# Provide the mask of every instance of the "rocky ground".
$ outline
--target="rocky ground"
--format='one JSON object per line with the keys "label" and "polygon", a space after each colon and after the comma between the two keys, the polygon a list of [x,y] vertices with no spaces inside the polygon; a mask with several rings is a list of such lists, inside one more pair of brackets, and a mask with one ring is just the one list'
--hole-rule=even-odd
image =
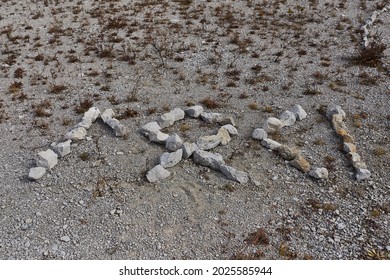
{"label": "rocky ground", "polygon": [[[214,1],[184,0],[28,1],[2,0],[0,4],[0,142],[0,259],[388,259],[390,248],[390,201],[389,134],[390,54],[390,1],[264,0]],[[208,112],[220,113],[234,119],[238,133],[228,144],[214,149],[229,165],[248,174],[249,181],[241,184],[225,177],[222,173],[194,163],[190,158],[169,169],[171,176],[150,184],[145,174],[158,163],[161,154],[167,151],[164,145],[151,142],[140,131],[141,127],[175,108],[185,108],[200,104]],[[28,180],[29,169],[36,165],[37,154],[63,139],[64,135],[82,119],[84,113],[92,106],[114,110],[115,116],[129,131],[127,137],[116,137],[112,129],[99,118],[88,130],[86,139],[72,143],[71,153],[59,159],[58,164],[37,181]],[[251,134],[270,117],[277,117],[295,104],[301,105],[308,114],[306,118],[272,134],[272,139],[300,150],[311,166],[328,168],[328,179],[317,180],[291,166],[276,153],[265,148]],[[346,114],[345,125],[372,176],[358,183],[353,166],[343,150],[343,142],[325,115],[328,104],[339,104]],[[163,130],[167,134],[177,133],[184,141],[194,142],[202,136],[215,134],[219,127],[194,118],[186,118]]]}

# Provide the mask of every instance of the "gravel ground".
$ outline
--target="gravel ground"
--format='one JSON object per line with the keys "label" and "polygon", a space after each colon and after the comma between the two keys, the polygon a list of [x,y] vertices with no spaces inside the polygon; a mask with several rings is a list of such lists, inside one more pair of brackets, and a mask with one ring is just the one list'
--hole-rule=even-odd
{"label": "gravel ground", "polygon": [[[374,259],[389,259],[390,125],[390,58],[390,10],[381,13],[369,30],[369,48],[362,49],[362,27],[375,11],[390,5],[389,1],[327,1],[323,0],[235,1],[124,1],[12,1],[2,0],[0,7],[0,144],[0,259]],[[173,108],[184,108],[193,104],[202,104],[208,112],[218,112],[235,119],[239,133],[227,146],[219,146],[215,149],[232,166],[249,174],[250,181],[244,185],[229,180],[220,173],[195,164],[189,158],[169,170],[173,173],[168,179],[153,183],[146,182],[145,173],[158,163],[159,156],[166,151],[163,146],[151,143],[138,132],[140,127]],[[72,152],[39,181],[31,182],[27,176],[38,152],[48,149],[52,143],[60,141],[69,129],[80,121],[84,111],[93,105],[104,110],[111,107],[130,132],[127,138],[119,138],[99,119],[88,131],[88,139],[72,144]],[[251,137],[253,129],[261,127],[267,117],[276,117],[295,104],[300,104],[308,114],[307,118],[272,135],[281,143],[299,147],[312,165],[329,168],[329,179],[317,181],[291,167],[276,154],[265,149]],[[357,149],[373,175],[368,181],[356,182],[353,168],[340,147],[342,143],[323,114],[325,107],[332,103],[340,105],[347,114],[346,124],[356,143]],[[215,132],[216,127],[188,118],[167,129],[166,133],[177,132],[183,139],[192,140]]]}

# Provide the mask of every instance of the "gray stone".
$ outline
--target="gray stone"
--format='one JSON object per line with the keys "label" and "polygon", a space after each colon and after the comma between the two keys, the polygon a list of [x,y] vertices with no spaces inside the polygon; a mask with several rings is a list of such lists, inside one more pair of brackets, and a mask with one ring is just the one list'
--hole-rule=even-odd
{"label": "gray stone", "polygon": [[275,132],[281,128],[282,126],[282,122],[278,119],[273,117],[269,117],[265,122],[263,126],[263,128],[267,133],[271,133]]}
{"label": "gray stone", "polygon": [[170,126],[173,125],[176,119],[176,118],[175,114],[171,111],[169,112],[164,114],[160,116],[157,120],[157,122],[161,128],[165,128]]}
{"label": "gray stone", "polygon": [[128,135],[129,133],[129,129],[125,126],[121,124],[120,125],[120,121],[114,118],[112,118],[113,114],[114,114],[112,109],[106,109],[101,115],[101,117],[104,123],[105,123],[113,129],[115,136],[119,137],[123,137]]}
{"label": "gray stone", "polygon": [[218,123],[223,126],[224,125],[229,125],[229,124],[233,126],[236,126],[234,119],[231,117],[220,117],[222,118],[218,120]]}
{"label": "gray stone", "polygon": [[281,145],[278,149],[278,152],[281,157],[286,160],[291,160],[295,159],[299,154],[300,156],[300,150],[294,147],[289,147],[285,145]]}
{"label": "gray stone", "polygon": [[352,162],[353,167],[356,169],[365,169],[367,168],[367,164],[366,166],[365,162],[361,161],[354,161],[356,162]]}
{"label": "gray stone", "polygon": [[43,177],[43,176],[46,172],[46,169],[43,167],[33,167],[35,168],[31,168],[29,172],[28,177],[31,180],[37,180]]}
{"label": "gray stone", "polygon": [[69,236],[64,236],[59,239],[64,242],[69,242],[71,240]]}
{"label": "gray stone", "polygon": [[152,133],[157,134],[161,129],[157,122],[150,122],[141,127],[140,131],[144,136],[149,137],[150,134]]}
{"label": "gray stone", "polygon": [[202,150],[198,150],[194,152],[193,161],[197,164],[208,167],[215,170],[219,170],[221,165],[225,163],[224,162],[223,158],[220,154],[216,153],[212,153],[207,151]]}
{"label": "gray stone", "polygon": [[331,121],[334,114],[340,114],[344,120],[345,116],[346,118],[346,113],[342,110],[340,106],[332,104],[328,106],[326,114],[327,119]]}
{"label": "gray stone", "polygon": [[125,126],[121,124],[119,124],[117,125],[113,127],[112,126],[115,136],[120,137],[124,137],[128,135],[130,131],[129,131],[128,127]]}
{"label": "gray stone", "polygon": [[229,133],[231,136],[236,135],[238,135],[238,131],[237,130],[234,126],[230,124],[225,124],[227,125],[224,125],[220,128],[224,128],[227,129]]}
{"label": "gray stone", "polygon": [[182,147],[183,153],[183,158],[186,159],[192,156],[193,153],[197,150],[198,150],[198,146],[194,143],[185,142]]}
{"label": "gray stone", "polygon": [[59,157],[63,157],[71,152],[71,144],[72,140],[67,140],[67,141],[60,143],[55,146],[55,150]]}
{"label": "gray stone", "polygon": [[166,148],[170,151],[175,151],[181,148],[183,144],[183,142],[181,138],[175,133],[174,133],[168,137],[165,144]]}
{"label": "gray stone", "polygon": [[147,172],[146,177],[148,181],[152,183],[161,180],[165,179],[169,177],[171,173],[163,167],[161,165],[157,165]]}
{"label": "gray stone", "polygon": [[149,135],[149,140],[152,142],[154,142],[162,144],[166,142],[169,137],[169,135],[160,131],[155,132],[150,132]]}
{"label": "gray stone", "polygon": [[213,135],[209,136],[203,136],[198,139],[196,145],[202,150],[210,150],[216,147],[221,143],[222,139],[219,135]]}
{"label": "gray stone", "polygon": [[296,117],[296,120],[300,121],[301,120],[302,120],[307,117],[307,113],[305,111],[300,105],[296,104],[290,109],[291,113],[292,111]]}
{"label": "gray stone", "polygon": [[37,162],[36,160],[37,167],[43,167],[49,170],[51,170],[58,162],[58,156],[53,150],[49,149],[48,150],[39,152],[38,155]]}
{"label": "gray stone", "polygon": [[100,110],[96,107],[92,107],[86,112],[85,112],[81,122],[77,125],[88,129],[91,127],[92,123],[96,121],[96,120],[100,115],[101,114]]}
{"label": "gray stone", "polygon": [[226,128],[221,127],[218,131],[217,136],[221,138],[221,145],[227,145],[231,140],[231,138],[229,132]]}
{"label": "gray stone", "polygon": [[371,177],[371,172],[367,169],[361,168],[363,169],[359,168],[355,171],[357,171],[356,176],[357,181],[367,180],[368,179]]}
{"label": "gray stone", "polygon": [[193,106],[186,109],[185,112],[185,113],[191,117],[196,118],[198,118],[204,111],[203,107],[199,105],[195,106]]}
{"label": "gray stone", "polygon": [[200,115],[202,119],[203,120],[208,123],[217,123],[225,118],[219,113],[207,113],[205,112]]}
{"label": "gray stone", "polygon": [[318,168],[314,168],[309,172],[309,176],[310,176],[316,179],[328,179],[328,170],[325,168],[320,168],[316,167]]}
{"label": "gray stone", "polygon": [[161,155],[160,160],[160,165],[165,168],[173,167],[174,166],[179,163],[182,158],[183,153],[182,149],[178,149],[177,151],[169,153],[170,152],[166,152]]}
{"label": "gray stone", "polygon": [[283,145],[279,143],[278,142],[273,140],[269,138],[268,138],[261,140],[261,145],[267,148],[267,149],[276,150]]}
{"label": "gray stone", "polygon": [[361,160],[361,158],[359,154],[355,152],[356,153],[351,152],[347,155],[349,156],[351,161],[352,161],[352,163],[360,162]]}
{"label": "gray stone", "polygon": [[102,116],[100,116],[104,123],[107,123],[111,118],[112,120],[113,114],[114,116],[114,111],[111,109],[107,109],[100,115]]}
{"label": "gray stone", "polygon": [[356,146],[354,144],[350,143],[343,143],[343,151],[347,153],[356,153]]}
{"label": "gray stone", "polygon": [[82,140],[86,137],[87,133],[86,129],[83,127],[76,127],[67,133],[64,138],[67,140],[73,140],[77,141]]}
{"label": "gray stone", "polygon": [[252,138],[258,140],[262,140],[267,139],[268,136],[266,131],[264,129],[260,128],[256,128],[253,132],[252,134]]}
{"label": "gray stone", "polygon": [[170,113],[174,115],[174,120],[176,121],[184,119],[185,115],[185,113],[182,109],[178,108],[174,108],[176,109],[173,109]]}
{"label": "gray stone", "polygon": [[238,170],[232,167],[223,164],[221,165],[220,166],[220,171],[228,178],[232,180],[234,180],[240,183],[247,183],[249,179],[248,177],[248,173],[241,171]]}
{"label": "gray stone", "polygon": [[282,127],[287,126],[292,126],[296,121],[296,117],[294,113],[290,111],[287,110],[283,112],[279,118],[282,124]]}

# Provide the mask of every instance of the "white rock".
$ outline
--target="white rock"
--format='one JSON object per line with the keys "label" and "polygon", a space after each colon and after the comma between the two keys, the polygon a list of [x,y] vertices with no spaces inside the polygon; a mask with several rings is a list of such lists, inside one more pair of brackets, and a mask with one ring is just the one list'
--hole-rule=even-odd
{"label": "white rock", "polygon": [[248,176],[248,174],[246,172],[240,171],[232,167],[223,164],[221,165],[220,166],[220,171],[228,178],[232,180],[234,180],[240,183],[247,183],[249,179]]}
{"label": "white rock", "polygon": [[279,118],[282,124],[282,127],[287,126],[292,126],[296,121],[296,117],[294,113],[290,111],[287,110],[283,112]]}
{"label": "white rock", "polygon": [[357,171],[356,176],[357,181],[360,181],[369,179],[371,176],[371,172],[367,169],[363,169],[365,168],[361,169],[359,168],[355,171]]}
{"label": "white rock", "polygon": [[71,240],[69,236],[64,236],[59,239],[64,242],[69,242]]}
{"label": "white rock", "polygon": [[198,146],[194,143],[185,142],[182,147],[183,153],[183,158],[186,159],[192,156],[193,153],[197,150],[198,150]]}
{"label": "white rock", "polygon": [[114,132],[115,136],[119,137],[123,137],[128,135],[130,131],[129,131],[128,127],[125,126],[121,124],[119,124],[112,127]]}
{"label": "white rock", "polygon": [[227,130],[231,136],[236,135],[238,135],[238,131],[237,130],[234,126],[230,124],[225,124],[227,125],[224,125],[220,128],[224,128],[227,129]]}
{"label": "white rock", "polygon": [[181,148],[183,144],[183,140],[175,133],[174,133],[168,137],[165,144],[166,148],[170,151],[175,151]]}
{"label": "white rock", "polygon": [[193,106],[186,109],[185,112],[185,113],[191,117],[196,118],[198,118],[204,111],[203,107],[199,105],[195,106]]}
{"label": "white rock", "polygon": [[256,128],[253,132],[252,134],[252,138],[258,140],[262,140],[267,139],[268,136],[266,131],[264,129],[260,128]]}
{"label": "white rock", "polygon": [[328,179],[328,170],[325,168],[314,168],[309,172],[309,176],[310,176],[316,179]]}
{"label": "white rock", "polygon": [[340,106],[332,104],[328,106],[326,114],[327,119],[331,121],[334,114],[340,114],[344,120],[345,116],[346,118],[346,113],[342,110]]}
{"label": "white rock", "polygon": [[169,177],[171,173],[163,167],[161,165],[157,165],[147,172],[146,177],[149,182],[157,182],[157,181],[165,179]]}
{"label": "white rock", "polygon": [[210,150],[216,147],[221,143],[222,139],[220,136],[221,135],[212,135],[210,136],[203,136],[198,139],[196,143],[200,150]]}
{"label": "white rock", "polygon": [[113,129],[115,136],[119,137],[123,137],[128,135],[129,133],[129,129],[125,126],[121,124],[120,125],[120,121],[112,117],[114,113],[112,109],[106,109],[101,115],[101,117],[104,123],[105,123]]}
{"label": "white rock", "polygon": [[107,123],[111,118],[112,120],[113,114],[114,116],[114,111],[111,109],[107,109],[100,115],[102,116],[100,116],[104,123]]}
{"label": "white rock", "polygon": [[222,114],[218,113],[207,113],[205,112],[200,115],[202,119],[203,120],[208,123],[216,123],[222,120],[223,118]]}
{"label": "white rock", "polygon": [[28,175],[28,178],[32,180],[37,180],[43,177],[43,176],[46,172],[46,169],[43,167],[33,167],[35,168],[31,168]]}
{"label": "white rock", "polygon": [[170,152],[166,152],[161,155],[160,160],[160,165],[166,168],[172,167],[179,163],[182,158],[183,152],[183,150],[182,149],[178,149],[177,151],[169,153]]}
{"label": "white rock", "polygon": [[77,127],[73,129],[66,134],[65,137],[66,140],[82,140],[86,137],[87,133],[86,129],[83,127]]}
{"label": "white rock", "polygon": [[221,138],[221,145],[227,145],[231,140],[231,138],[229,132],[226,128],[222,127],[218,130],[217,136]]}
{"label": "white rock", "polygon": [[344,141],[343,146],[343,151],[347,153],[356,153],[356,146],[354,144],[350,143],[345,143]]}
{"label": "white rock", "polygon": [[53,150],[49,149],[48,150],[39,152],[38,155],[37,162],[36,160],[37,167],[43,167],[49,170],[51,170],[58,162],[58,156]]}
{"label": "white rock", "polygon": [[149,136],[149,140],[152,142],[154,142],[162,144],[166,142],[169,137],[169,135],[160,131],[155,132],[150,132]]}
{"label": "white rock", "polygon": [[307,117],[307,113],[305,111],[300,105],[296,104],[290,109],[291,113],[292,111],[296,117],[296,120],[300,121],[301,120],[302,120]]}
{"label": "white rock", "polygon": [[176,119],[176,118],[175,114],[171,111],[169,112],[164,114],[160,116],[157,120],[157,122],[161,128],[165,128],[170,126],[173,125]]}
{"label": "white rock", "polygon": [[171,113],[172,114],[174,115],[174,120],[176,121],[184,119],[185,115],[185,113],[182,109],[178,108],[176,108],[172,110]]}
{"label": "white rock", "polygon": [[67,140],[67,141],[60,143],[55,146],[55,150],[59,157],[63,157],[71,152],[71,144],[72,140]]}
{"label": "white rock", "polygon": [[282,122],[278,119],[273,117],[269,117],[265,122],[263,126],[263,129],[268,133],[276,132],[278,130],[282,127]]}
{"label": "white rock", "polygon": [[281,146],[283,145],[279,143],[278,142],[273,140],[269,138],[268,138],[261,140],[261,145],[267,148],[267,149],[276,150]]}
{"label": "white rock", "polygon": [[157,134],[161,129],[157,122],[150,122],[141,127],[140,131],[144,136],[149,137],[150,133],[152,133]]}
{"label": "white rock", "polygon": [[92,107],[86,112],[85,112],[81,122],[77,125],[88,129],[89,129],[94,121],[99,117],[101,113],[99,109],[96,107]]}
{"label": "white rock", "polygon": [[202,150],[198,150],[194,152],[193,161],[197,164],[208,167],[215,170],[219,170],[221,165],[225,163],[224,162],[223,158],[220,154],[216,153],[212,153],[207,151]]}
{"label": "white rock", "polygon": [[233,126],[236,126],[234,119],[231,117],[220,117],[222,118],[217,121],[220,125],[224,126],[222,125],[229,125],[229,124]]}
{"label": "white rock", "polygon": [[361,158],[359,154],[355,152],[350,152],[349,155],[351,159],[352,163],[360,162],[361,160]]}

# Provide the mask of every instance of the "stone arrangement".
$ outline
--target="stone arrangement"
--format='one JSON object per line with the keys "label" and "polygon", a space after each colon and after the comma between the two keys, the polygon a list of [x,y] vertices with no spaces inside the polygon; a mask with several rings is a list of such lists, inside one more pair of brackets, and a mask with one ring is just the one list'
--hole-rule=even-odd
{"label": "stone arrangement", "polygon": [[[168,178],[171,174],[167,169],[177,165],[183,159],[193,158],[194,163],[219,171],[225,175],[229,179],[234,180],[240,183],[244,183],[248,182],[248,173],[238,170],[225,164],[223,158],[219,153],[208,152],[219,145],[227,145],[231,140],[231,136],[237,135],[237,130],[233,119],[229,117],[224,117],[222,114],[205,112],[202,106],[196,105],[183,110],[177,107],[171,111],[160,116],[156,121],[148,123],[141,127],[140,132],[152,142],[163,144],[168,151],[162,154],[159,161],[159,164],[147,172],[146,177],[149,182],[156,182],[160,180]],[[171,126],[177,121],[184,119],[186,115],[193,118],[199,118],[208,123],[213,123],[221,125],[218,131],[215,135],[203,136],[198,139],[195,143],[185,142],[175,133],[169,135],[162,132],[161,129]]]}
{"label": "stone arrangement", "polygon": [[356,152],[356,148],[353,137],[348,133],[344,120],[347,114],[342,110],[340,106],[330,105],[327,109],[326,116],[329,121],[331,121],[333,129],[335,130],[336,134],[342,138],[343,142],[343,151],[347,153],[347,155],[351,162],[356,172],[356,180],[361,181],[370,178],[371,174],[366,165],[361,158],[361,156]]}
{"label": "stone arrangement", "polygon": [[380,14],[382,14],[382,13],[390,10],[390,6],[386,6],[388,7],[385,7],[380,10],[374,11],[370,18],[366,20],[365,24],[361,28],[363,32],[363,43],[364,47],[368,47],[369,45],[369,39],[368,41],[369,33],[369,29],[374,23]]}
{"label": "stone arrangement", "polygon": [[58,162],[58,158],[62,158],[71,152],[71,143],[74,141],[80,141],[86,138],[87,134],[87,131],[97,119],[100,116],[104,122],[112,128],[117,137],[122,137],[128,135],[128,129],[120,123],[117,119],[113,118],[114,113],[112,109],[108,109],[101,113],[99,109],[95,107],[92,107],[85,113],[81,121],[73,127],[70,131],[66,133],[62,142],[52,145],[52,149],[48,149],[44,151],[39,152],[36,159],[36,167],[31,168],[27,177],[32,180],[37,180],[43,177],[45,173],[53,168]]}
{"label": "stone arrangement", "polygon": [[296,104],[289,110],[284,111],[279,118],[271,117],[266,120],[263,125],[263,128],[256,128],[252,134],[252,138],[261,141],[262,146],[270,150],[275,151],[285,160],[287,160],[290,166],[294,167],[302,172],[307,173],[312,177],[316,179],[328,179],[328,169],[316,167],[311,169],[310,163],[303,157],[300,150],[294,147],[290,147],[277,142],[268,137],[268,133],[273,133],[284,127],[293,125],[296,121],[300,121],[307,117],[307,114],[301,106]]}

